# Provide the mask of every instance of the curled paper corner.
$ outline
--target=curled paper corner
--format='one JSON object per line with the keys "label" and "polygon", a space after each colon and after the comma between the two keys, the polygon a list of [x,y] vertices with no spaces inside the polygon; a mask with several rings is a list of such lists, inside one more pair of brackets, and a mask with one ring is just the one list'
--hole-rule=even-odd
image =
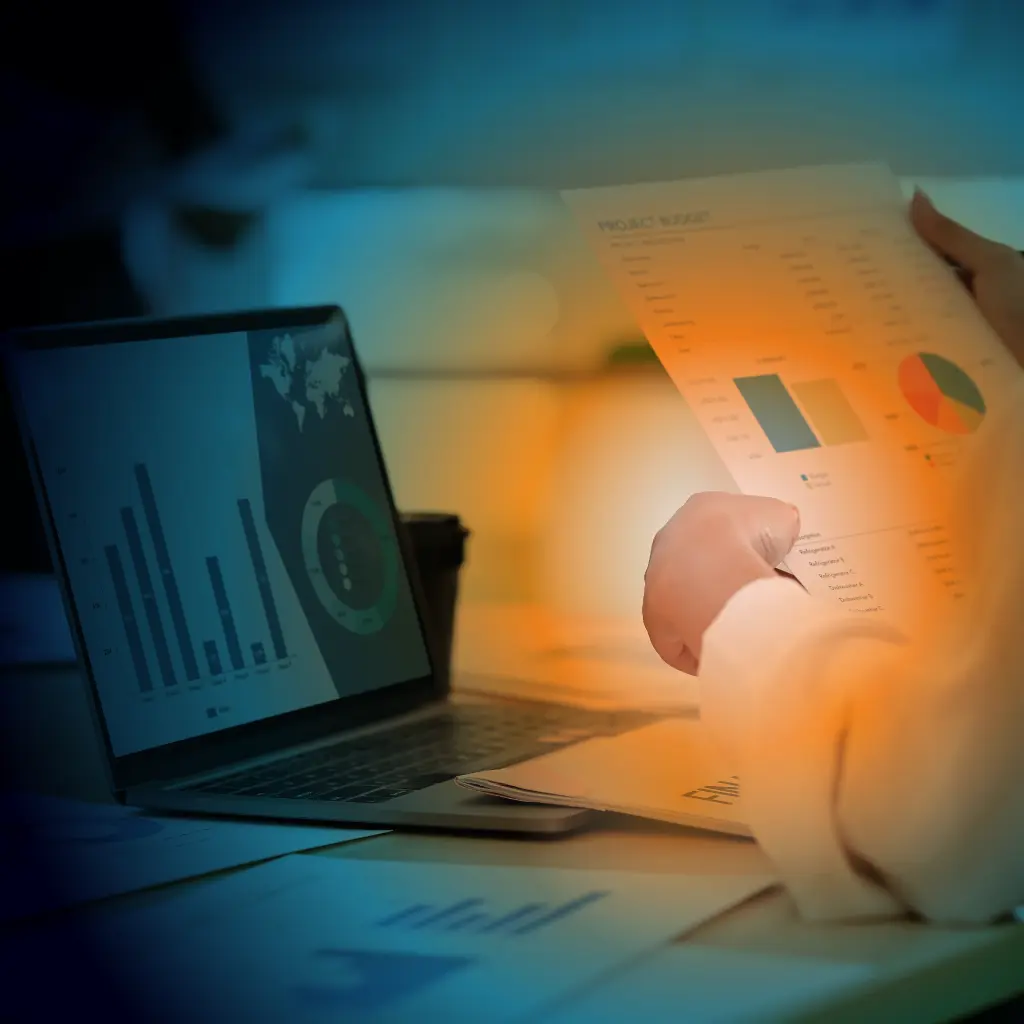
{"label": "curled paper corner", "polygon": [[476,773],[460,777],[457,781],[462,785],[476,791],[530,802],[535,798],[557,797],[559,803],[571,800],[589,800],[593,796],[581,778],[570,775],[542,763],[548,758],[542,757],[506,768]]}

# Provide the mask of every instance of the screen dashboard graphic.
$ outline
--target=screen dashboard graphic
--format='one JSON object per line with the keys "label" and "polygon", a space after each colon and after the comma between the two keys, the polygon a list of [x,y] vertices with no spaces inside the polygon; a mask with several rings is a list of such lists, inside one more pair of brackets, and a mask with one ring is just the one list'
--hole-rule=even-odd
{"label": "screen dashboard graphic", "polygon": [[19,385],[114,752],[125,755],[424,676],[430,664],[391,522],[387,493],[352,363],[351,342],[343,320],[318,327],[88,346],[28,353],[19,364]]}

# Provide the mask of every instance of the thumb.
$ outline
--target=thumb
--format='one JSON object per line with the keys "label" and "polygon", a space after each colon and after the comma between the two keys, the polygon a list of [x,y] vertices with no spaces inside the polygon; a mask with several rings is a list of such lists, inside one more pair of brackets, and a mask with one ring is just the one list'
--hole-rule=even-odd
{"label": "thumb", "polygon": [[920,237],[935,250],[958,263],[970,273],[975,274],[1003,250],[1003,246],[972,231],[953,219],[941,213],[923,191],[916,189],[910,204],[910,220]]}
{"label": "thumb", "polygon": [[780,500],[766,497],[752,497],[744,504],[744,511],[746,532],[756,553],[773,569],[783,561],[795,543],[800,531],[800,514],[796,507]]}

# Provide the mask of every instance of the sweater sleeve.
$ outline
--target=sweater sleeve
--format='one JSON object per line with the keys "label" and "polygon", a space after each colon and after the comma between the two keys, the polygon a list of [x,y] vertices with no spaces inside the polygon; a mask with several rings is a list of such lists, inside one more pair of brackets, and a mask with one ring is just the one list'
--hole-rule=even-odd
{"label": "sweater sleeve", "polygon": [[960,494],[968,556],[969,597],[962,612],[941,630],[904,633],[882,622],[823,605],[785,578],[758,580],[737,593],[705,634],[700,677],[703,720],[729,754],[742,783],[752,831],[786,882],[804,917],[815,920],[870,919],[914,912],[941,924],[976,924],[991,921],[1024,902],[1024,742],[1024,621],[1020,609],[1024,590],[1024,471],[1024,390],[1000,420],[990,416]]}

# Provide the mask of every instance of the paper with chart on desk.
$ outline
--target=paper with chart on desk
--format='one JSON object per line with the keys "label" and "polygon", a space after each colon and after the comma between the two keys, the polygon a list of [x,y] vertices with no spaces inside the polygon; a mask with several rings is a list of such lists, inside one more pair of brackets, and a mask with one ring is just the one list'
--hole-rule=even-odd
{"label": "paper with chart on desk", "polygon": [[728,769],[722,756],[697,719],[671,718],[612,737],[588,740],[509,767],[457,777],[458,784],[475,792],[523,802],[576,807],[627,814],[732,835],[751,836],[745,820],[738,779]]}
{"label": "paper with chart on desk", "polygon": [[62,986],[39,987],[38,975],[69,949],[104,950],[112,967],[121,966],[125,983],[168,1020],[275,1022],[371,1021],[377,1024],[431,1021],[473,1024],[536,1020],[551,1004],[644,955],[777,883],[770,873],[731,874],[711,867],[698,875],[378,861],[293,855],[210,883],[176,899],[138,911],[75,920],[63,928],[0,942],[0,956],[12,980],[5,990],[5,1006],[31,1005],[30,1019],[57,1019]]}
{"label": "paper with chart on desk", "polygon": [[562,195],[617,289],[742,492],[780,497],[801,509],[802,533],[786,564],[810,592],[848,610],[903,617],[925,597],[948,609],[963,592],[944,508],[951,481],[981,424],[997,409],[1019,368],[983,318],[951,269],[918,238],[909,222],[898,181],[884,166],[874,164],[796,169],[679,182],[569,191]]}
{"label": "paper with chart on desk", "polygon": [[315,848],[330,846],[380,834],[384,831],[150,815],[133,808],[21,793],[6,793],[0,796],[0,921],[13,920],[128,893]]}

